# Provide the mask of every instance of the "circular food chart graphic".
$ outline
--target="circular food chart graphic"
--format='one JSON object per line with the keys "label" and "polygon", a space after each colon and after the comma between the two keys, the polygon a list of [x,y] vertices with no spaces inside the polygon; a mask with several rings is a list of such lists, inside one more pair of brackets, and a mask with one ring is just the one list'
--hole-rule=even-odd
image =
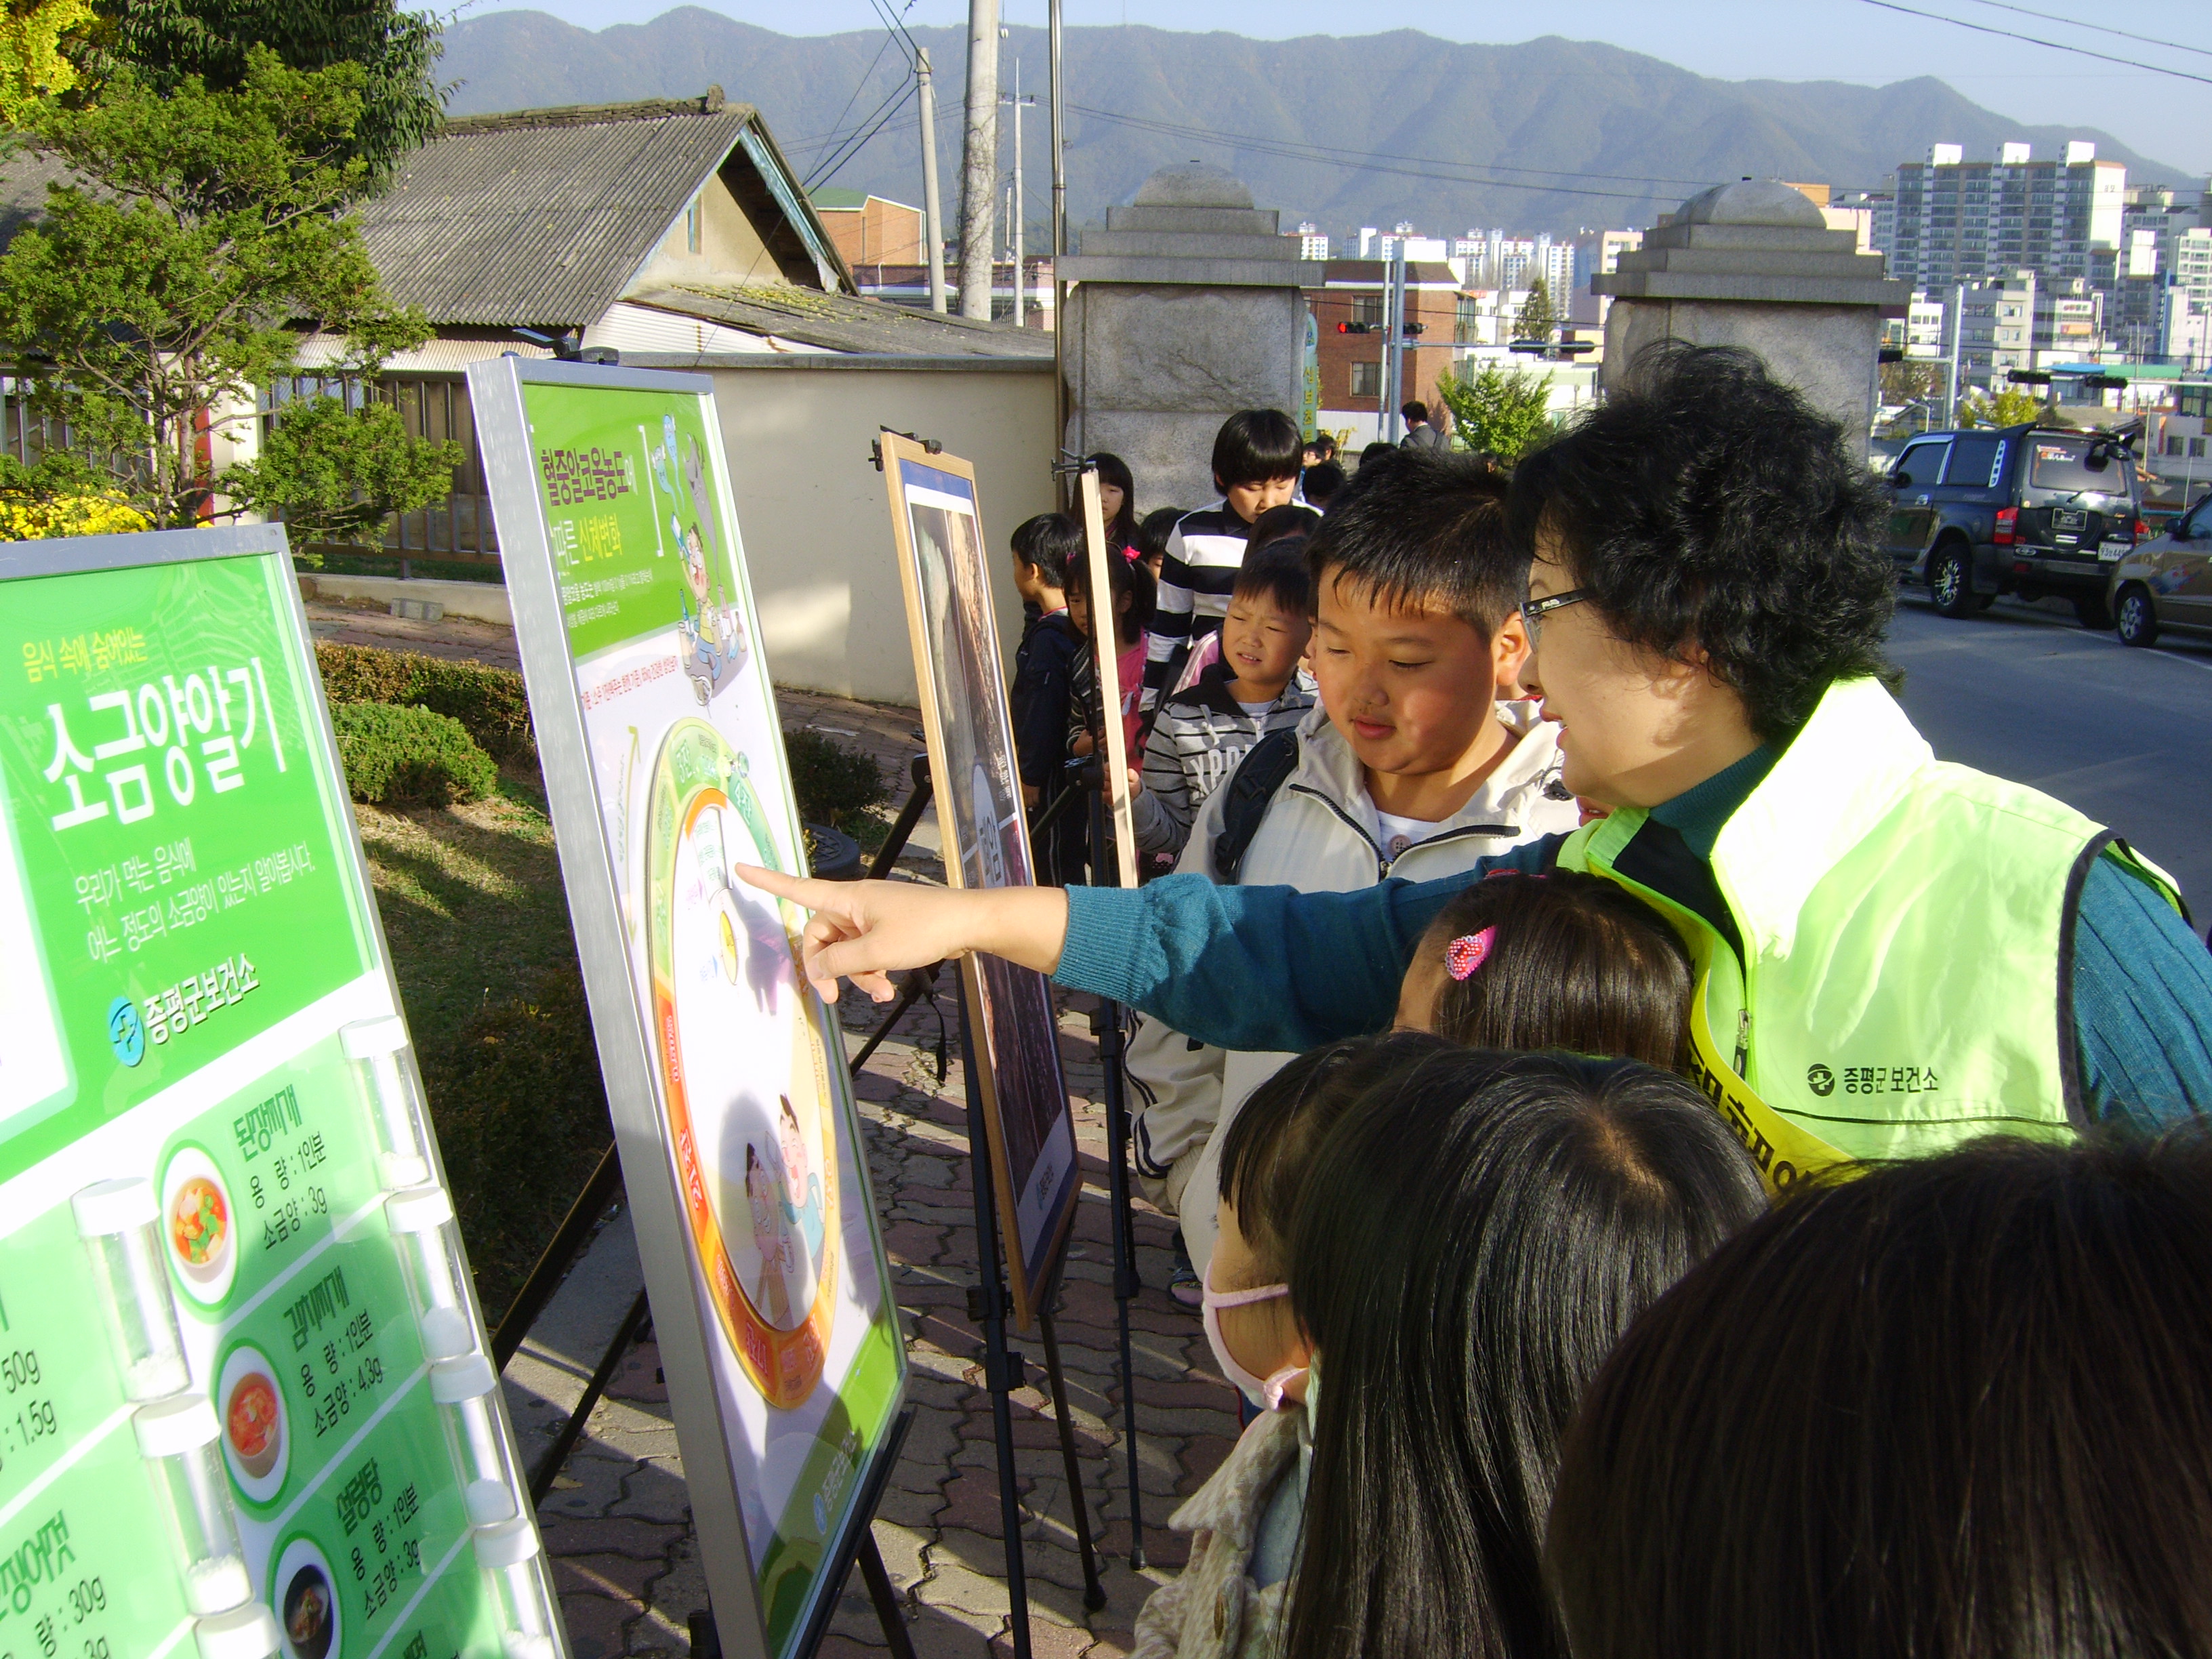
{"label": "circular food chart graphic", "polygon": [[262,1352],[249,1344],[239,1344],[226,1354],[219,1371],[215,1402],[221,1421],[222,1453],[234,1481],[246,1498],[258,1504],[273,1502],[284,1485],[289,1456],[289,1423],[276,1368]]}
{"label": "circular food chart graphic", "polygon": [[740,882],[731,868],[738,861],[781,870],[787,864],[750,781],[750,764],[706,721],[688,719],[672,728],[656,763],[648,798],[648,838],[642,872],[663,1093],[688,1217],[722,1328],[746,1372],[770,1405],[787,1409],[803,1401],[820,1377],[836,1304],[839,1269],[834,1095],[820,1003],[793,967],[793,944],[803,915]]}
{"label": "circular food chart graphic", "polygon": [[191,1301],[210,1309],[221,1304],[228,1294],[237,1269],[236,1215],[228,1190],[212,1159],[198,1147],[189,1144],[179,1146],[171,1155],[161,1178],[162,1221],[165,1242],[176,1279]]}
{"label": "circular food chart graphic", "polygon": [[282,1659],[325,1659],[343,1651],[342,1611],[329,1563],[315,1543],[305,1536],[295,1536],[283,1546],[268,1580],[270,1600],[282,1631]]}

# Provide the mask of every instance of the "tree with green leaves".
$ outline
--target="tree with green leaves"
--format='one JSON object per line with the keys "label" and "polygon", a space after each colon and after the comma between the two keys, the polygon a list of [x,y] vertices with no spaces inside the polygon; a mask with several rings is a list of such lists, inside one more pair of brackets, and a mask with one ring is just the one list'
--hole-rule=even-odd
{"label": "tree with green leaves", "polygon": [[2050,415],[2043,401],[2027,387],[2008,385],[1990,393],[1971,393],[1960,402],[1956,416],[1960,427],[1985,426],[1996,428],[2025,424],[2045,419]]}
{"label": "tree with green leaves", "polygon": [[1515,338],[1548,340],[1558,322],[1546,278],[1540,273],[1534,280],[1515,322]]}
{"label": "tree with green leaves", "polygon": [[294,520],[296,532],[362,537],[389,512],[415,510],[448,493],[460,448],[408,438],[388,405],[353,408],[327,397],[289,406],[258,459],[217,471],[212,448],[255,422],[259,392],[293,374],[304,330],[313,329],[344,341],[343,358],[319,374],[369,384],[389,354],[418,345],[430,332],[421,312],[398,310],[386,295],[346,204],[363,189],[372,165],[356,152],[368,76],[355,64],[304,72],[255,47],[238,89],[213,92],[192,76],[164,96],[125,70],[109,81],[100,103],[78,109],[50,100],[32,112],[27,140],[70,170],[49,189],[46,213],[0,253],[0,339],[30,385],[30,406],[70,434],[71,453],[54,452],[13,483],[19,494],[114,495],[161,527],[191,526],[214,513],[256,512]]}
{"label": "tree with green leaves", "polygon": [[1484,363],[1471,378],[1449,374],[1439,377],[1437,392],[1452,412],[1460,444],[1470,450],[1495,456],[1510,465],[1552,434],[1557,424],[1549,412],[1549,380],[1538,373],[1516,368],[1508,370],[1493,362]]}
{"label": "tree with green leaves", "polygon": [[24,125],[34,106],[43,100],[70,91],[78,84],[78,72],[67,51],[95,21],[90,0],[20,0],[0,9],[0,125],[13,131]]}
{"label": "tree with green leaves", "polygon": [[391,0],[95,0],[100,19],[78,57],[95,88],[123,72],[161,95],[173,94],[195,78],[207,90],[234,93],[246,87],[257,47],[293,69],[314,72],[349,64],[359,66],[358,110],[340,159],[366,162],[368,183],[381,183],[405,155],[434,135],[442,118],[442,100],[433,76],[442,49],[439,21],[430,13],[403,10]]}

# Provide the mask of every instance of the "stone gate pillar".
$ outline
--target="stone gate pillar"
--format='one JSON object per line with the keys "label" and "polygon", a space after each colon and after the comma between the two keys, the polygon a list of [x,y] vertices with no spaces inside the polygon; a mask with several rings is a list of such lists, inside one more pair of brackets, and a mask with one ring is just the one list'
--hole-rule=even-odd
{"label": "stone gate pillar", "polygon": [[1878,351],[1883,317],[1905,314],[1911,284],[1886,278],[1881,255],[1856,253],[1853,232],[1827,229],[1819,209],[1799,191],[1777,180],[1747,180],[1705,191],[1645,234],[1641,249],[1620,255],[1617,272],[1593,276],[1591,292],[1611,298],[1600,386],[1619,385],[1639,349],[1666,337],[1749,349],[1815,406],[1843,423],[1854,451],[1863,459],[1876,404]]}
{"label": "stone gate pillar", "polygon": [[1129,205],[1108,208],[1104,225],[1085,225],[1060,269],[1073,286],[1060,324],[1071,412],[1063,445],[1078,453],[1112,450],[1132,465],[1140,506],[1201,506],[1214,495],[1208,460],[1215,432],[1226,416],[1243,407],[1274,407],[1297,419],[1304,388],[1304,287],[1321,287],[1323,265],[1301,259],[1299,240],[1279,234],[1279,211],[1255,209],[1249,188],[1224,171],[1194,163],[1162,168],[1141,185]]}

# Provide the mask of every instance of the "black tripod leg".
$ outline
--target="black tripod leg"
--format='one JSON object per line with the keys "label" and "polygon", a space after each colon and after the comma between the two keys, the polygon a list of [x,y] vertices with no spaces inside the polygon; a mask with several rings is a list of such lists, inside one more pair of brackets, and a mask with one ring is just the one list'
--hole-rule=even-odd
{"label": "black tripod leg", "polygon": [[858,1073],[890,1034],[903,1014],[924,996],[934,993],[937,968],[909,970],[906,984],[882,1023],[848,1063],[848,1070]]}
{"label": "black tripod leg", "polygon": [[1121,1009],[1109,1001],[1102,1010],[1105,1018],[1101,1044],[1110,1148],[1109,1182],[1116,1304],[1132,1534],[1130,1563],[1136,1570],[1144,1568],[1142,1501],[1129,1304],[1142,1287],[1136,1271],[1128,1161],[1129,1131],[1123,1093]]}
{"label": "black tripod leg", "polygon": [[1052,1389],[1060,1442],[1071,1499],[1073,1523],[1085,1583],[1085,1606],[1094,1612],[1106,1606],[1107,1595],[1099,1577],[1064,1376],[1052,1313],[1045,1312],[1039,1316],[1048,1374]]}
{"label": "black tripod leg", "polygon": [[1004,1284],[996,1229],[995,1202],[977,1068],[981,1047],[973,1030],[965,976],[957,978],[970,1150],[970,1176],[981,1280],[972,1310],[984,1337],[986,1382],[990,1395],[1000,1480],[1002,1527],[1010,1605],[1010,1627],[1014,1659],[1031,1659],[1025,1567],[1012,1431],[1010,1392],[1018,1381],[1022,1361],[1006,1347],[1005,1319],[1011,1305]]}
{"label": "black tripod leg", "polygon": [[915,1659],[915,1651],[899,1601],[870,1526],[865,1530],[857,1552],[857,1559],[893,1659]]}
{"label": "black tripod leg", "polygon": [[[1139,1571],[1145,1566],[1141,1489],[1129,1304],[1142,1287],[1136,1271],[1128,1152],[1130,1135],[1125,1102],[1122,1012],[1119,1004],[1103,1001],[1095,1019],[1106,1099],[1109,1150],[1109,1173],[1116,1306],[1131,1520],[1130,1565]],[[1094,848],[1105,845],[1105,793],[1103,787],[1094,793],[1091,818]]]}

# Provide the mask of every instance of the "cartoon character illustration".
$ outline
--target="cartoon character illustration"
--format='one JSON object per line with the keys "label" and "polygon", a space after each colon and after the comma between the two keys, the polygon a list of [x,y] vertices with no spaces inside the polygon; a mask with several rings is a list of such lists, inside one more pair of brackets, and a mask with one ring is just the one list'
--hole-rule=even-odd
{"label": "cartoon character illustration", "polygon": [[798,1234],[807,1254],[808,1269],[803,1279],[811,1279],[814,1265],[821,1261],[824,1237],[824,1210],[821,1176],[810,1170],[805,1144],[790,1098],[782,1095],[778,1129],[785,1167],[787,1193],[782,1207],[783,1218]]}
{"label": "cartoon character illustration", "polygon": [[729,605],[711,569],[697,526],[681,533],[684,592],[678,629],[684,670],[702,705],[737,673],[747,659],[749,649],[742,621],[735,606]]}
{"label": "cartoon character illustration", "polygon": [[755,1145],[749,1141],[746,1146],[744,1183],[750,1206],[754,1242],[761,1259],[760,1279],[752,1299],[775,1328],[787,1329],[793,1325],[791,1285],[797,1263],[790,1227],[786,1221],[778,1188],[781,1185],[763,1161]]}
{"label": "cartoon character illustration", "polygon": [[683,473],[690,489],[692,506],[702,527],[709,552],[719,561],[720,552],[714,513],[706,491],[702,453],[696,442],[687,434],[683,441]]}

